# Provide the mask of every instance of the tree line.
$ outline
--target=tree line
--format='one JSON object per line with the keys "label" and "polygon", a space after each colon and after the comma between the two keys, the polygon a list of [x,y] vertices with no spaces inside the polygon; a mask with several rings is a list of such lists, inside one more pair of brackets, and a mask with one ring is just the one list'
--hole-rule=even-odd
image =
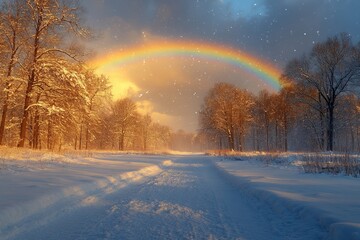
{"label": "tree line", "polygon": [[172,147],[184,150],[188,143],[205,148],[268,151],[307,150],[337,150],[360,151],[360,128],[359,117],[360,43],[354,45],[348,34],[339,34],[315,45],[309,53],[288,63],[281,77],[282,89],[276,93],[264,90],[255,95],[227,83],[218,83],[210,90],[205,98],[199,116],[201,130],[196,136],[182,132],[172,133],[169,127],[153,122],[150,116],[139,114],[136,103],[129,99],[112,100],[110,84],[106,76],[99,75],[85,64],[88,57],[87,51],[78,41],[91,37],[91,31],[81,23],[81,7],[77,0],[5,0],[0,5],[0,145],[27,147],[38,149],[60,149],[66,146],[76,149],[92,149],[145,150]]}
{"label": "tree line", "polygon": [[111,93],[111,87],[106,76],[99,75],[85,64],[88,55],[87,50],[82,47],[79,41],[91,37],[91,31],[81,23],[81,7],[77,0],[7,0],[2,2],[0,13],[0,145],[24,147],[30,147],[36,149],[60,149],[65,146],[77,149],[117,149],[121,150],[130,149],[143,150],[167,147],[170,140],[170,129],[152,121],[151,117],[139,114],[135,103],[129,99],[112,100]]}
{"label": "tree line", "polygon": [[280,91],[275,93],[263,90],[256,95],[226,83],[218,83],[210,90],[204,100],[199,116],[201,131],[198,133],[206,138],[204,148],[240,150],[275,151],[301,150],[306,151],[360,151],[360,94],[359,90],[360,78],[360,43],[354,45],[348,33],[341,33],[322,42],[315,44],[309,53],[290,61],[286,66],[280,80],[282,87]]}

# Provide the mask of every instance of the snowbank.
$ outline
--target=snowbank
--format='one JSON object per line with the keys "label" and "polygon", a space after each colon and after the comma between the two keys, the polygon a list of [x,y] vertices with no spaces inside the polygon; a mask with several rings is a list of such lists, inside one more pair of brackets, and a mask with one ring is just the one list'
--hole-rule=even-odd
{"label": "snowbank", "polygon": [[[34,151],[14,153],[10,152],[1,156],[0,181],[0,239],[7,239],[25,229],[43,225],[60,215],[75,209],[96,204],[100,196],[110,194],[135,182],[141,182],[150,177],[158,174],[163,170],[159,167],[166,157],[160,156],[142,156],[111,154],[96,154],[92,157],[66,156]],[[42,219],[40,223],[37,219]]]}
{"label": "snowbank", "polygon": [[232,160],[229,158],[218,158],[215,164],[223,175],[239,186],[241,190],[247,192],[254,197],[267,202],[276,212],[291,212],[301,218],[319,224],[328,231],[327,240],[354,239],[360,239],[360,179],[342,176],[303,174],[295,167],[280,165],[277,167],[273,165],[267,166],[255,161],[245,161]]}

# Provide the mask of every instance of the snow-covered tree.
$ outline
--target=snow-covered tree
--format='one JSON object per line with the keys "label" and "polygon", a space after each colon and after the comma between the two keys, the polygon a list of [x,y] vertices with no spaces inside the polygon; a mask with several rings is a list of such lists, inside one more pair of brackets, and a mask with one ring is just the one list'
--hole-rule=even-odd
{"label": "snow-covered tree", "polygon": [[21,55],[20,55],[24,45],[26,36],[24,35],[27,24],[27,17],[25,14],[25,10],[24,6],[27,2],[24,0],[16,0],[12,1],[8,0],[1,3],[0,16],[0,56],[1,62],[0,69],[1,88],[2,112],[0,126],[0,145],[3,144],[3,140],[5,132],[5,128],[8,112],[11,102],[11,98],[13,98],[22,83],[18,72],[14,72],[19,66]]}
{"label": "snow-covered tree", "polygon": [[24,147],[28,125],[30,111],[29,107],[34,103],[34,91],[36,88],[41,89],[41,85],[46,84],[46,78],[40,79],[39,75],[43,68],[48,62],[52,62],[60,57],[72,60],[76,58],[76,53],[66,46],[67,42],[64,36],[69,37],[70,32],[80,35],[87,33],[80,25],[79,14],[80,9],[76,0],[26,0],[26,11],[29,16],[29,24],[26,30],[29,37],[27,44],[28,48],[28,56],[26,64],[26,68],[28,72],[26,80],[26,88],[24,96],[23,114],[20,129],[20,140],[18,144],[19,147]]}
{"label": "snow-covered tree", "polygon": [[88,112],[87,106],[90,102],[88,92],[85,83],[85,76],[83,73],[82,66],[65,61],[61,61],[57,61],[42,67],[38,73],[39,79],[46,79],[46,82],[38,81],[36,87],[33,92],[36,96],[32,103],[28,108],[31,115],[30,132],[32,139],[30,142],[33,148],[39,148],[39,143],[40,129],[47,129],[47,140],[47,148],[53,149],[54,141],[61,142],[67,132],[68,126],[77,126],[82,116]]}
{"label": "snow-covered tree", "polygon": [[134,125],[136,125],[137,116],[136,105],[131,99],[127,98],[123,99],[121,99],[115,102],[113,108],[113,116],[115,120],[115,132],[117,133],[118,139],[118,146],[119,150],[124,150],[125,148],[125,139],[129,134],[129,132]]}
{"label": "snow-covered tree", "polygon": [[110,86],[107,78],[103,75],[99,75],[95,74],[93,70],[87,69],[85,75],[85,80],[86,88],[88,96],[87,109],[87,117],[83,119],[87,121],[85,121],[85,149],[88,149],[91,139],[93,139],[95,135],[95,131],[97,130],[98,126],[101,122],[99,114],[101,114],[103,109],[107,104],[107,101],[110,101],[111,94],[110,91]]}

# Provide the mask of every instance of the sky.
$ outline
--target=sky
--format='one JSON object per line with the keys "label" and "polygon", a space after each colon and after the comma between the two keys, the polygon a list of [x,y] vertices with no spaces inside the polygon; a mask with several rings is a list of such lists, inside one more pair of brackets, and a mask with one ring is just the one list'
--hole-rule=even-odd
{"label": "sky", "polygon": [[205,95],[216,82],[227,82],[256,94],[259,90],[277,91],[263,79],[241,67],[232,65],[224,61],[193,57],[192,55],[180,56],[168,54],[162,57],[138,58],[130,62],[115,64],[105,67],[107,56],[137,48],[162,44],[168,42],[181,41],[199,43],[200,49],[203,44],[211,44],[246,53],[282,71],[289,60],[309,52],[313,45],[342,32],[350,34],[354,43],[360,42],[360,1],[356,0],[161,0],[81,0],[84,11],[84,22],[94,31],[94,38],[86,44],[93,52],[92,58],[97,64],[98,72],[107,75],[113,87],[113,99],[129,97],[138,103],[140,113],[150,113],[153,120],[169,126],[175,130],[196,131],[198,127],[198,114]]}

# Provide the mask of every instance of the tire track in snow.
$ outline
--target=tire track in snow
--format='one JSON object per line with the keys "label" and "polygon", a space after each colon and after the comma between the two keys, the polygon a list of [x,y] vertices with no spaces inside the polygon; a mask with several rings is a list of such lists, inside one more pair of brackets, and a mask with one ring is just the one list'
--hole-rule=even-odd
{"label": "tire track in snow", "polygon": [[[58,227],[52,228],[53,222],[60,221],[63,225],[68,226],[71,222],[77,223],[72,219],[76,219],[80,221],[84,220],[75,215],[85,216],[84,211],[91,209],[90,211],[96,212],[98,207],[104,205],[106,196],[132,185],[132,184],[141,182],[159,173],[163,170],[154,164],[136,171],[122,173],[117,176],[108,176],[94,182],[66,188],[59,192],[48,195],[42,196],[40,198],[21,206],[5,210],[0,217],[0,239],[42,239],[42,238],[31,238],[27,233],[32,231],[36,234],[37,230],[49,227],[49,238],[43,238],[44,239],[63,239],[62,235],[57,238],[54,237],[59,229]],[[64,218],[66,221],[62,222]]]}
{"label": "tire track in snow", "polygon": [[97,202],[92,202],[92,198],[86,198],[91,204],[68,212],[57,219],[15,238],[20,239],[24,236],[28,239],[90,239],[106,239],[110,240],[121,239],[267,239],[292,239],[296,240],[307,239],[317,239],[317,235],[302,232],[306,223],[291,215],[280,216],[259,199],[254,198],[241,191],[237,185],[223,177],[213,164],[211,158],[198,156],[194,157],[180,157],[172,161],[165,161],[159,174],[147,177],[145,181],[114,191],[109,194],[97,194]]}

